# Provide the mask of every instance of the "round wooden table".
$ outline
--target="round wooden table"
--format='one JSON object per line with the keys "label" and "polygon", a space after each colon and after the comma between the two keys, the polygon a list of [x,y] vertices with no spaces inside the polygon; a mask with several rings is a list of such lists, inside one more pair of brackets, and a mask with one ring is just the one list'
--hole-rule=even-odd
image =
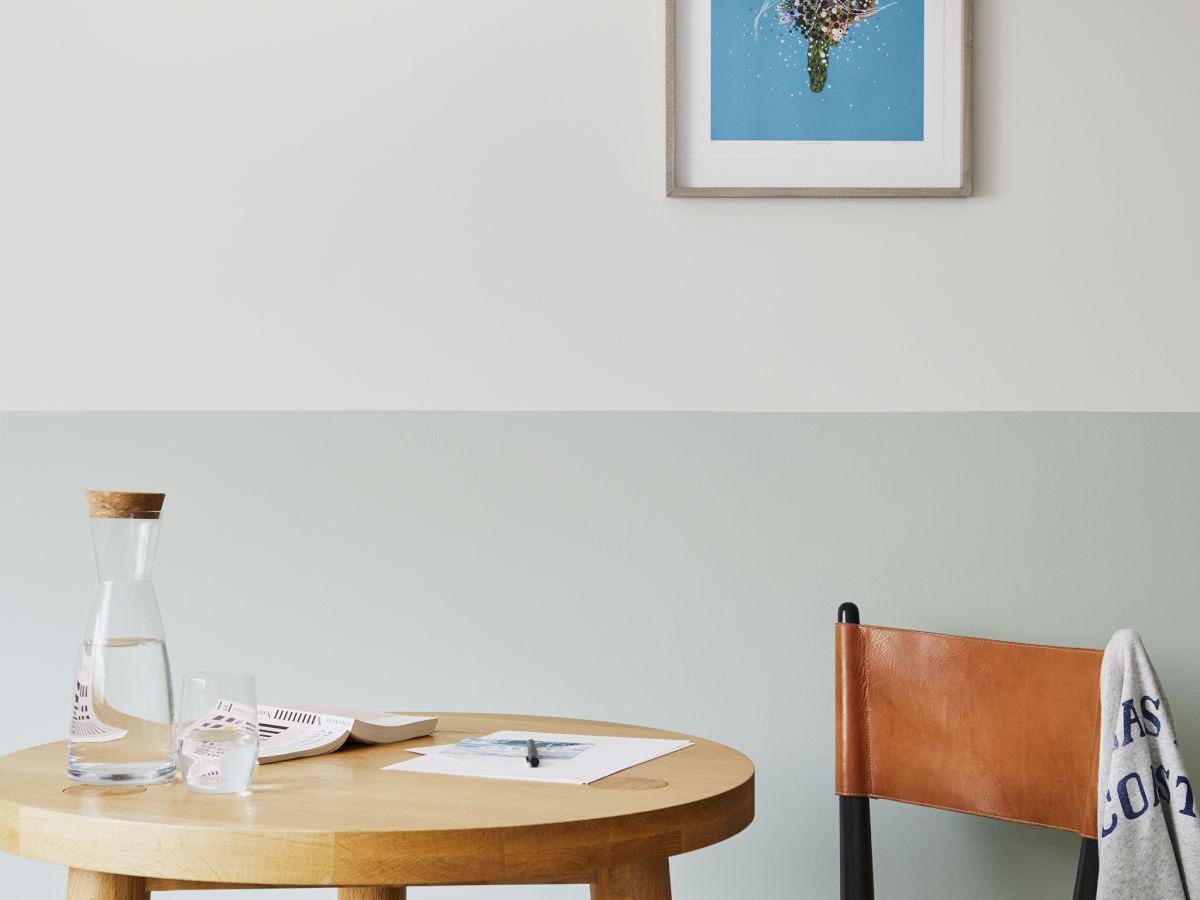
{"label": "round wooden table", "polygon": [[383,771],[383,766],[412,757],[404,747],[448,743],[498,730],[678,738],[687,736],[636,726],[556,718],[442,713],[436,734],[408,743],[378,746],[350,745],[334,754],[261,766],[248,796],[197,794],[176,782],[146,788],[77,786],[67,779],[65,743],[48,744],[0,757],[0,850],[69,867],[68,900],[144,900],[153,891],[230,887],[330,886],[340,888],[339,900],[402,900],[409,885],[589,883],[594,900],[666,900],[671,896],[667,858],[725,840],[752,821],[754,769],[748,758],[729,747],[693,737],[694,745],[585,786]]}

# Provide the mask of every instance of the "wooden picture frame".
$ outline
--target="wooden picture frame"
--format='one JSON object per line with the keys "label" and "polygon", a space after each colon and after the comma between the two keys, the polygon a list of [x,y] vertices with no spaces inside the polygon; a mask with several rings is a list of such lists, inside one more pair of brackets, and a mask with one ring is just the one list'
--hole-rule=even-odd
{"label": "wooden picture frame", "polygon": [[[685,177],[680,157],[681,147],[688,140],[678,132],[683,115],[679,99],[680,74],[677,70],[681,53],[677,40],[680,5],[695,9],[698,3],[708,4],[712,0],[666,0],[666,193],[667,197],[798,198],[844,197],[969,197],[972,193],[972,34],[973,0],[920,0],[952,11],[961,21],[961,56],[953,62],[961,67],[961,88],[956,80],[948,79],[943,87],[947,95],[961,96],[961,130],[947,126],[941,134],[944,148],[954,149],[954,141],[958,140],[958,160],[945,158],[951,154],[943,153],[938,163],[943,170],[938,177],[944,183],[957,176],[957,183],[853,184],[768,184],[758,185],[743,183],[731,184],[711,183],[711,177],[698,184]],[[820,147],[827,157],[843,144],[831,141],[784,141],[773,141],[773,147]],[[938,52],[954,51],[955,29],[946,28]],[[712,139],[711,96],[713,82],[710,73],[709,131],[706,137]],[[841,0],[841,2],[871,4],[872,16],[876,13],[875,0]],[[900,147],[903,142],[879,140],[876,146]],[[800,170],[807,164],[802,159],[783,163]],[[922,42],[923,71],[929,67],[923,56],[932,51]],[[923,99],[923,111],[930,106],[927,93]],[[855,165],[854,161],[838,160],[837,165]],[[790,0],[797,4],[820,0]],[[957,110],[946,117],[952,122]],[[765,146],[769,142],[754,142]]]}

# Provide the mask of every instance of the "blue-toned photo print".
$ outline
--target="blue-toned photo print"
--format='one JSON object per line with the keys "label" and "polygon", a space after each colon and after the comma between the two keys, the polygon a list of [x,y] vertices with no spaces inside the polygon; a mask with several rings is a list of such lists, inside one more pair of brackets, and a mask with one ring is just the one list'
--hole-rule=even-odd
{"label": "blue-toned photo print", "polygon": [[924,139],[924,0],[711,0],[711,139],[751,141],[919,141]]}
{"label": "blue-toned photo print", "polygon": [[[468,738],[437,752],[442,756],[510,758],[525,758],[527,750],[527,739],[479,738]],[[535,741],[540,759],[569,760],[595,745],[591,743],[581,743],[558,741],[540,741]]]}

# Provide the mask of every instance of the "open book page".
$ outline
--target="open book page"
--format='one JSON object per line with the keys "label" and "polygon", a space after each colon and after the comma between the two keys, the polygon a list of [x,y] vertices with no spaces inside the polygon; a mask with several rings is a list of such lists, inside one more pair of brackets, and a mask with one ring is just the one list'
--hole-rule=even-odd
{"label": "open book page", "polygon": [[370,744],[391,743],[432,734],[438,723],[438,717],[413,716],[329,707],[304,705],[293,709],[321,714],[348,718],[352,720],[350,740]]}
{"label": "open book page", "polygon": [[[452,744],[411,748],[418,757],[385,767],[386,770],[576,784],[587,784],[644,762],[692,746],[691,742],[684,740],[632,738],[509,731],[499,731],[481,737],[471,738]],[[538,768],[531,767],[524,758],[529,738],[537,744],[540,761]]]}
{"label": "open book page", "polygon": [[291,708],[259,706],[258,719],[260,743],[258,761],[263,764],[301,757],[317,755],[338,749],[349,737],[354,720],[349,717]]}

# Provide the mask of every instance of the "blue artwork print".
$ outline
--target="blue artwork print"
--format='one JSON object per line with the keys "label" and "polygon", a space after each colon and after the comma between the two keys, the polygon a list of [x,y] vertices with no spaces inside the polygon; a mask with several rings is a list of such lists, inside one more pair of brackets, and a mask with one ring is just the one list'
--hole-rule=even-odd
{"label": "blue artwork print", "polygon": [[754,141],[922,141],[924,136],[924,0],[711,0],[711,139]]}
{"label": "blue artwork print", "polygon": [[[437,752],[439,756],[454,757],[492,757],[524,759],[527,752],[527,739],[517,739],[482,737],[464,739]],[[585,743],[535,740],[540,759],[569,760],[595,745],[591,743]]]}

